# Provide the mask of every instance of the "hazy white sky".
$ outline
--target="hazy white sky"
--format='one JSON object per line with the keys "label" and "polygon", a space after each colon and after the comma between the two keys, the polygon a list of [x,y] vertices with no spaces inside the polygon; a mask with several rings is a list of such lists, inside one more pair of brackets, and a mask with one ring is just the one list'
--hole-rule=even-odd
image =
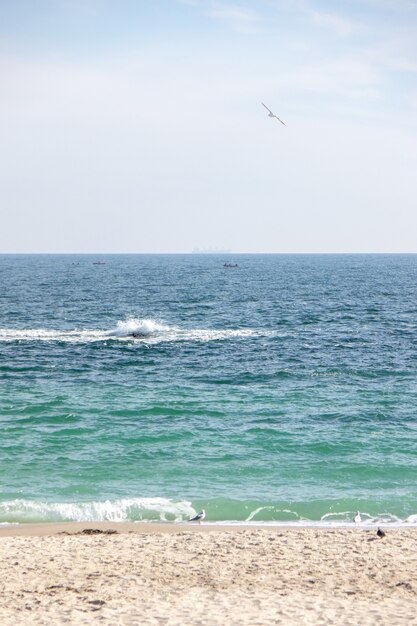
{"label": "hazy white sky", "polygon": [[[189,252],[196,248],[229,248],[236,252],[417,252],[417,0],[0,0],[0,252]],[[260,102],[265,102],[288,126],[269,118]]]}

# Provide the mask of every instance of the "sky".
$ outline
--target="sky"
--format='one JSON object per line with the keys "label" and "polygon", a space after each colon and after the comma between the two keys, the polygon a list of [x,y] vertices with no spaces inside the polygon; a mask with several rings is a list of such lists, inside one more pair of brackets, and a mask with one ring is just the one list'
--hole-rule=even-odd
{"label": "sky", "polygon": [[[198,249],[259,253],[417,252],[417,0],[0,0],[0,253],[186,253]],[[287,124],[268,117],[262,101]]]}

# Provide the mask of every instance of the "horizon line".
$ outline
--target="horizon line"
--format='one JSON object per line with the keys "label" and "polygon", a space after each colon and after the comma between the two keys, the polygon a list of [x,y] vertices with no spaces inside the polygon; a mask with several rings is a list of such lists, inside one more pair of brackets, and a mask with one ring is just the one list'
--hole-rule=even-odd
{"label": "horizon line", "polygon": [[119,256],[124,255],[128,256],[141,255],[163,255],[204,256],[247,255],[388,255],[412,255],[417,254],[417,251],[313,251],[292,251],[280,252],[272,251],[264,252],[226,251],[207,251],[197,252],[193,251],[181,252],[67,252],[56,252],[44,251],[30,252],[26,251],[24,252],[0,252],[0,256],[37,255],[47,255],[98,256]]}

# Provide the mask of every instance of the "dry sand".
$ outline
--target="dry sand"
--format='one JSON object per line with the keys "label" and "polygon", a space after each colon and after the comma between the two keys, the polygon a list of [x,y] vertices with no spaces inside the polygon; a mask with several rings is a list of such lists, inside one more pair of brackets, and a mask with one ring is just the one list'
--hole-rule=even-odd
{"label": "dry sand", "polygon": [[[374,625],[417,625],[417,529],[388,529],[385,539],[378,539],[374,530],[353,529],[235,528],[181,525],[119,524],[87,524],[30,525],[0,528],[1,587],[0,600],[0,625],[7,626],[20,624],[187,625],[254,625],[283,624],[287,626],[307,624]],[[95,528],[101,532],[86,534],[82,530]],[[118,533],[108,533],[109,527]]]}

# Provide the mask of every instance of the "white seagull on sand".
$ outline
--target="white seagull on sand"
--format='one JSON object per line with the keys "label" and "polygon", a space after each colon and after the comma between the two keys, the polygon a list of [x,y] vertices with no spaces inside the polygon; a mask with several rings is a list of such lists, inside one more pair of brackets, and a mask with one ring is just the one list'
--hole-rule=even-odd
{"label": "white seagull on sand", "polygon": [[268,111],[268,116],[272,118],[275,118],[284,125],[286,126],[286,124],[276,115],[262,102],[261,101],[262,106]]}
{"label": "white seagull on sand", "polygon": [[188,520],[189,522],[198,521],[199,525],[201,522],[205,517],[205,511],[203,508],[197,515],[192,518],[191,518]]}
{"label": "white seagull on sand", "polygon": [[358,510],[354,518],[354,522],[356,523],[360,523],[362,520],[361,521],[361,516],[359,511]]}

